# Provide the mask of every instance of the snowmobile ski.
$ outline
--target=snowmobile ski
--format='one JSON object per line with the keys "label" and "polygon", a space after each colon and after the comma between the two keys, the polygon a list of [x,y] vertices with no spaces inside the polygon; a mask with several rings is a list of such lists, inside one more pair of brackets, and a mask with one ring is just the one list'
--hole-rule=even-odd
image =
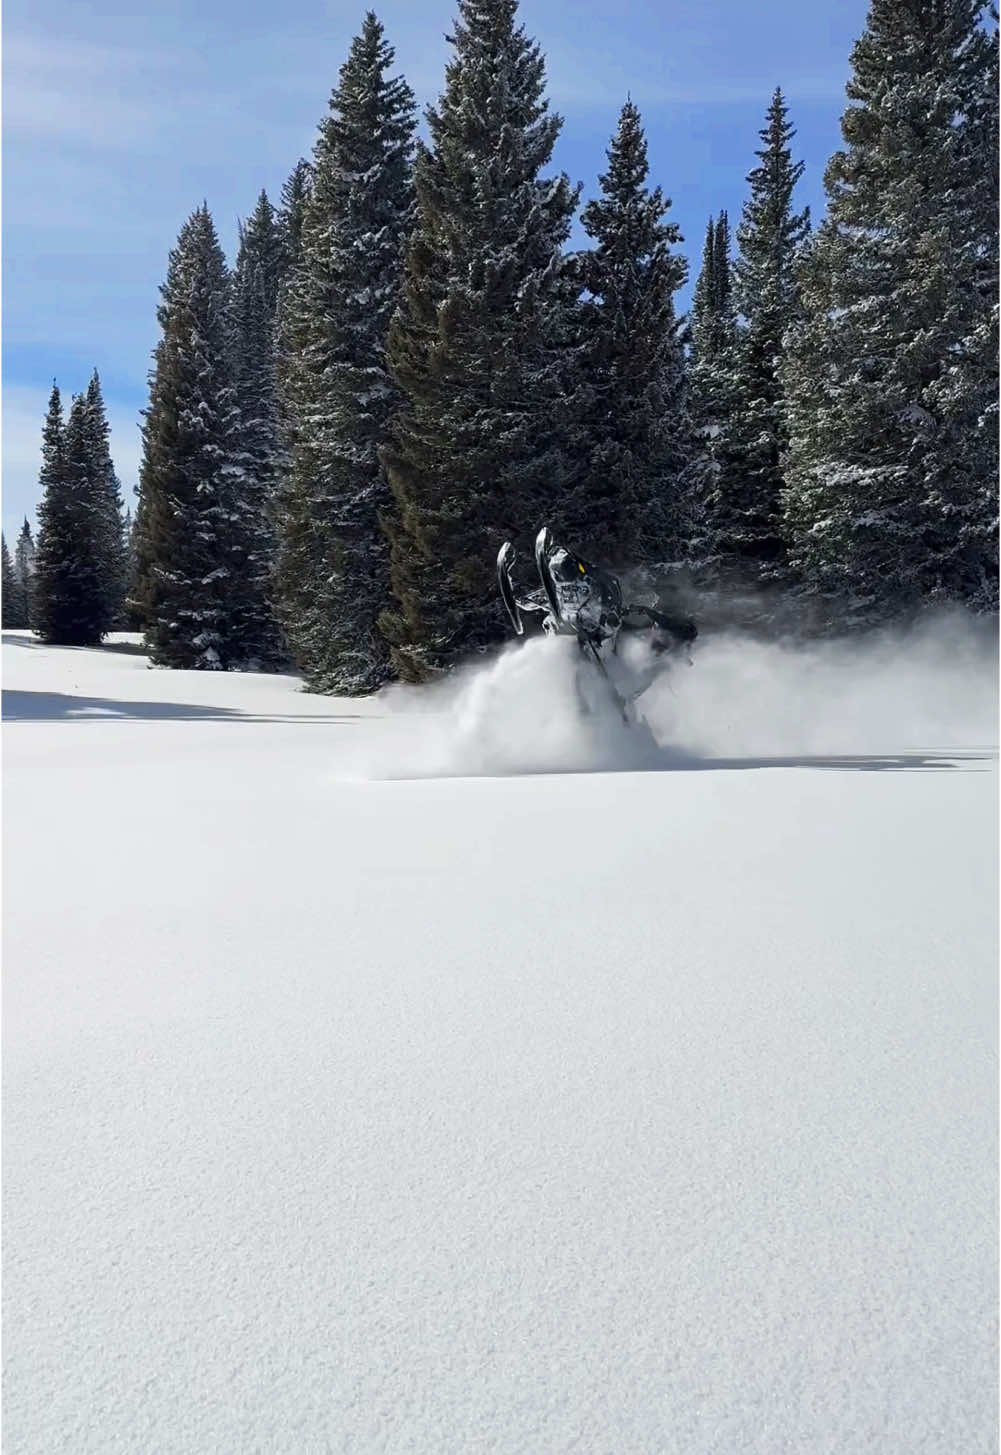
{"label": "snowmobile ski", "polygon": [[524,635],[524,626],[511,581],[510,572],[515,560],[515,552],[510,542],[505,542],[500,549],[497,560],[497,578],[503,602],[515,632],[519,636]]}
{"label": "snowmobile ski", "polygon": [[549,564],[549,558],[552,549],[549,529],[544,526],[539,530],[535,543],[535,558],[538,572],[553,618],[559,621],[561,617],[559,601]]}

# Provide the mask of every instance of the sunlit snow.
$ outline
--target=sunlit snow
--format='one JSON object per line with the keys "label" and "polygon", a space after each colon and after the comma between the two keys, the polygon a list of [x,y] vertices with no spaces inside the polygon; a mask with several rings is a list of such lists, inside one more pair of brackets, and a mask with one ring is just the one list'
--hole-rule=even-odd
{"label": "sunlit snow", "polygon": [[364,701],[307,697],[292,678],[153,671],[127,638],[102,651],[43,648],[25,634],[4,633],[5,1449],[15,1452],[586,1452],[984,1453],[996,1449],[996,709],[993,645],[956,619],[910,640],[796,650],[712,637],[642,699],[646,737],[600,711],[582,719],[564,644],[531,643],[430,692],[396,688]]}

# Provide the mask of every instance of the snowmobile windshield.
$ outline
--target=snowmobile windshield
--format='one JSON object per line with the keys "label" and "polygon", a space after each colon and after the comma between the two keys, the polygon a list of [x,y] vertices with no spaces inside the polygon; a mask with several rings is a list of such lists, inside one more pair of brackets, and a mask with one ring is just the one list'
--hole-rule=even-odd
{"label": "snowmobile windshield", "polygon": [[560,582],[568,582],[576,580],[587,574],[587,569],[584,564],[565,550],[559,550],[550,558],[549,569],[554,580]]}

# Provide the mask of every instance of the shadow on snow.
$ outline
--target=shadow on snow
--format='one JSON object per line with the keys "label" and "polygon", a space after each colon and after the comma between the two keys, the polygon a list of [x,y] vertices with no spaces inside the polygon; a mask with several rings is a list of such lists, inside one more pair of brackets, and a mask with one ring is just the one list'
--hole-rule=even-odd
{"label": "shadow on snow", "polygon": [[799,768],[864,771],[904,771],[915,770],[952,771],[957,770],[980,771],[972,765],[989,761],[992,755],[988,752],[943,750],[939,752],[916,751],[891,754],[799,755],[780,757],[708,758],[670,764],[675,770]]}
{"label": "shadow on snow", "polygon": [[[99,644],[85,645],[51,644],[61,651],[112,653],[140,656],[147,656],[147,649],[142,643],[128,642],[112,642],[106,641]],[[45,645],[37,636],[24,629],[16,631],[10,631],[2,633],[2,641],[4,646],[17,646],[30,649],[42,649]]]}
{"label": "shadow on snow", "polygon": [[293,723],[354,722],[362,720],[362,714],[343,713],[299,715],[246,713],[236,709],[158,701],[152,702],[112,700],[67,694],[16,690],[4,690],[2,694],[2,715],[5,722],[45,722],[49,721],[94,722],[113,720],[122,721],[207,721]]}
{"label": "shadow on snow", "polygon": [[805,754],[769,757],[757,756],[721,758],[700,756],[675,749],[664,749],[638,761],[598,762],[588,766],[560,766],[553,764],[506,769],[485,766],[477,769],[406,771],[378,775],[385,781],[413,781],[433,779],[535,777],[552,776],[597,775],[609,773],[664,773],[779,769],[788,768],[833,771],[891,772],[912,771],[939,772],[989,772],[990,768],[977,765],[991,763],[996,755],[994,749],[913,751],[894,754]]}

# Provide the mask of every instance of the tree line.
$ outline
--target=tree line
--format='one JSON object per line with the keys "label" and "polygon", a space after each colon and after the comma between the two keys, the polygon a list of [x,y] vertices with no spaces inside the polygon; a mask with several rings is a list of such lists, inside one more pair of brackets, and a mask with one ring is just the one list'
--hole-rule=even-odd
{"label": "tree line", "polygon": [[0,600],[2,607],[2,624],[4,628],[25,629],[31,625],[33,616],[35,545],[29,521],[25,517],[15,545],[13,558],[8,548],[5,536],[1,537],[2,543],[2,594]]}
{"label": "tree line", "polygon": [[93,644],[109,631],[125,624],[122,617],[129,566],[131,515],[124,511],[120,488],[110,453],[110,431],[99,377],[95,369],[85,393],[74,396],[66,414],[58,385],[53,384],[42,436],[40,483],[42,488],[37,546],[25,519],[12,565],[4,539],[4,626],[33,627],[47,641],[75,645]]}
{"label": "tree line", "polygon": [[[440,99],[426,110],[427,140],[418,139],[415,100],[371,11],[343,64],[310,159],[295,166],[276,208],[262,192],[229,269],[205,203],[186,221],[171,253],[161,299],[131,551],[122,545],[121,502],[102,440],[97,378],[65,426],[48,412],[34,622],[47,640],[106,630],[113,597],[124,590],[155,662],[173,667],[279,667],[293,660],[314,690],[367,693],[394,676],[418,682],[504,637],[493,566],[502,539],[526,547],[543,522],[583,555],[658,583],[683,580],[704,591],[767,583],[803,604],[827,603],[841,621],[868,623],[939,601],[996,610],[998,437],[997,40],[975,0],[875,0],[853,55],[840,148],[825,170],[826,215],[815,231],[795,195],[803,171],[784,94],[774,91],[735,235],[724,212],[709,220],[690,320],[676,306],[688,273],[669,199],[651,182],[642,115],[630,100],[622,107],[596,197],[579,213],[590,247],[567,248],[581,189],[548,170],[562,123],[546,103],[544,56],[519,22],[515,0],[460,0]],[[69,571],[67,540],[90,567]]]}

